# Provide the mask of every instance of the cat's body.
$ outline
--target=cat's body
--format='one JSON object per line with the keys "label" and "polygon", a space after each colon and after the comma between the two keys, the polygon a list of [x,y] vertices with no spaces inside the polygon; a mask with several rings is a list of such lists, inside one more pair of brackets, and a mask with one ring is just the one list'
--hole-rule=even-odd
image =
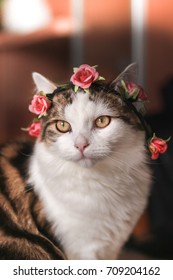
{"label": "cat's body", "polygon": [[[90,87],[90,93],[80,90],[74,92],[73,87],[57,90],[52,96],[52,106],[49,110],[47,116],[42,118],[42,133],[35,145],[29,165],[29,177],[28,181],[40,199],[47,219],[52,226],[52,230],[56,239],[61,245],[65,254],[68,259],[116,259],[122,247],[129,236],[146,205],[150,187],[151,175],[146,162],[145,139],[144,133],[141,129],[139,120],[135,114],[116,93],[115,86],[99,83]],[[38,91],[50,92],[54,90],[55,86],[47,80],[36,74],[34,78]]]}

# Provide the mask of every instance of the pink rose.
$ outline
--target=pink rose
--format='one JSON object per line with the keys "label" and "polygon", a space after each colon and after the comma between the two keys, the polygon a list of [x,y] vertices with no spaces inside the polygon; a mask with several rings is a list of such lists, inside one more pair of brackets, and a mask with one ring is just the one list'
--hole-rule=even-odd
{"label": "pink rose", "polygon": [[43,116],[49,108],[51,104],[47,99],[46,96],[42,95],[34,95],[32,101],[30,106],[29,104],[29,111],[37,115]]}
{"label": "pink rose", "polygon": [[158,138],[154,136],[150,141],[149,144],[149,149],[152,155],[151,157],[152,159],[156,159],[158,158],[160,153],[162,154],[166,152],[168,146],[167,145],[166,141],[167,141],[169,140],[164,140],[160,138]]}
{"label": "pink rose", "polygon": [[27,129],[30,136],[39,137],[40,135],[41,130],[41,126],[40,122],[36,122],[32,123],[30,127]]}
{"label": "pink rose", "polygon": [[70,80],[73,84],[82,88],[85,89],[89,88],[92,83],[98,79],[99,75],[99,74],[94,67],[92,67],[86,64],[84,64],[75,70],[75,71]]}
{"label": "pink rose", "polygon": [[144,89],[141,86],[136,84],[132,82],[130,82],[126,85],[127,89],[127,90],[129,97],[133,97],[131,98],[136,99],[141,101],[145,101],[147,100],[147,96],[145,92],[144,93]]}

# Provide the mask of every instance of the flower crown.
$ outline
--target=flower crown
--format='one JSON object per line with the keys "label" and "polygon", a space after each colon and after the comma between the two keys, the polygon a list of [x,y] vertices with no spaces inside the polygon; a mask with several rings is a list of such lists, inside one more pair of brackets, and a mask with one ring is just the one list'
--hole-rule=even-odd
{"label": "flower crown", "polygon": [[[151,154],[151,158],[155,160],[163,153],[167,151],[167,142],[171,139],[164,140],[158,137],[153,132],[152,134],[151,129],[144,118],[144,113],[145,109],[144,104],[147,100],[147,96],[142,87],[132,82],[128,83],[121,79],[116,88],[115,93],[121,97],[121,98],[127,105],[138,117],[144,130],[145,130],[147,139],[146,143],[149,150]],[[31,125],[31,126],[26,129],[31,136],[39,137],[41,129],[40,119],[47,115],[47,111],[51,106],[52,103],[49,97],[51,94],[46,94],[42,91],[34,95],[28,110],[36,115],[36,117]],[[89,93],[89,89],[91,85],[96,81],[105,80],[96,70],[96,66],[90,66],[86,64],[82,64],[79,68],[73,68],[74,72],[70,79],[71,82],[74,86],[74,91],[77,92],[79,88],[83,89],[85,92]],[[142,105],[138,110],[134,103]]]}

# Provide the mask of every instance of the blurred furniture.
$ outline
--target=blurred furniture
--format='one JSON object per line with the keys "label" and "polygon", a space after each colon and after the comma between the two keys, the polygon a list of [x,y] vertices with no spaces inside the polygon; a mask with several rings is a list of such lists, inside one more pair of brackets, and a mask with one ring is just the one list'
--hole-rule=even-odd
{"label": "blurred furniture", "polygon": [[55,81],[62,81],[69,76],[68,72],[70,59],[69,42],[69,34],[60,34],[54,30],[43,30],[27,35],[16,35],[4,33],[0,34],[0,96],[1,100],[0,121],[0,141],[1,143],[5,141],[10,140],[23,135],[23,132],[20,131],[20,127],[26,127],[33,116],[28,112],[28,107],[34,87],[32,82],[31,73],[34,71],[41,72],[42,74]]}
{"label": "blurred furniture", "polygon": [[0,33],[0,98],[1,102],[0,119],[0,143],[22,137],[26,137],[27,133],[23,133],[20,128],[23,127],[27,127],[32,120],[33,115],[28,112],[28,105],[30,102],[34,86],[31,75],[33,71],[39,72],[56,82],[63,82],[69,75],[68,71],[70,68],[70,48],[71,36],[73,32],[73,27],[71,23],[70,4],[70,0],[63,1],[45,0],[49,6],[52,13],[52,21],[45,27],[34,32],[25,34],[15,34],[2,29]]}

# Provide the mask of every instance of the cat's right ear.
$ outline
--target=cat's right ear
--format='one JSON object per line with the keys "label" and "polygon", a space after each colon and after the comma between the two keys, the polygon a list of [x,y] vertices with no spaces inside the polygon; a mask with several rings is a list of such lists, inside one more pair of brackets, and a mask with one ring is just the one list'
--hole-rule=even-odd
{"label": "cat's right ear", "polygon": [[52,82],[42,75],[36,72],[33,72],[32,75],[33,80],[36,86],[37,91],[42,91],[46,93],[51,93],[56,89],[56,85]]}
{"label": "cat's right ear", "polygon": [[137,78],[138,67],[137,63],[133,63],[129,65],[124,69],[124,71],[120,73],[117,77],[111,84],[112,84],[115,86],[115,90],[116,88],[121,82],[121,80],[124,80],[126,82],[135,82]]}

